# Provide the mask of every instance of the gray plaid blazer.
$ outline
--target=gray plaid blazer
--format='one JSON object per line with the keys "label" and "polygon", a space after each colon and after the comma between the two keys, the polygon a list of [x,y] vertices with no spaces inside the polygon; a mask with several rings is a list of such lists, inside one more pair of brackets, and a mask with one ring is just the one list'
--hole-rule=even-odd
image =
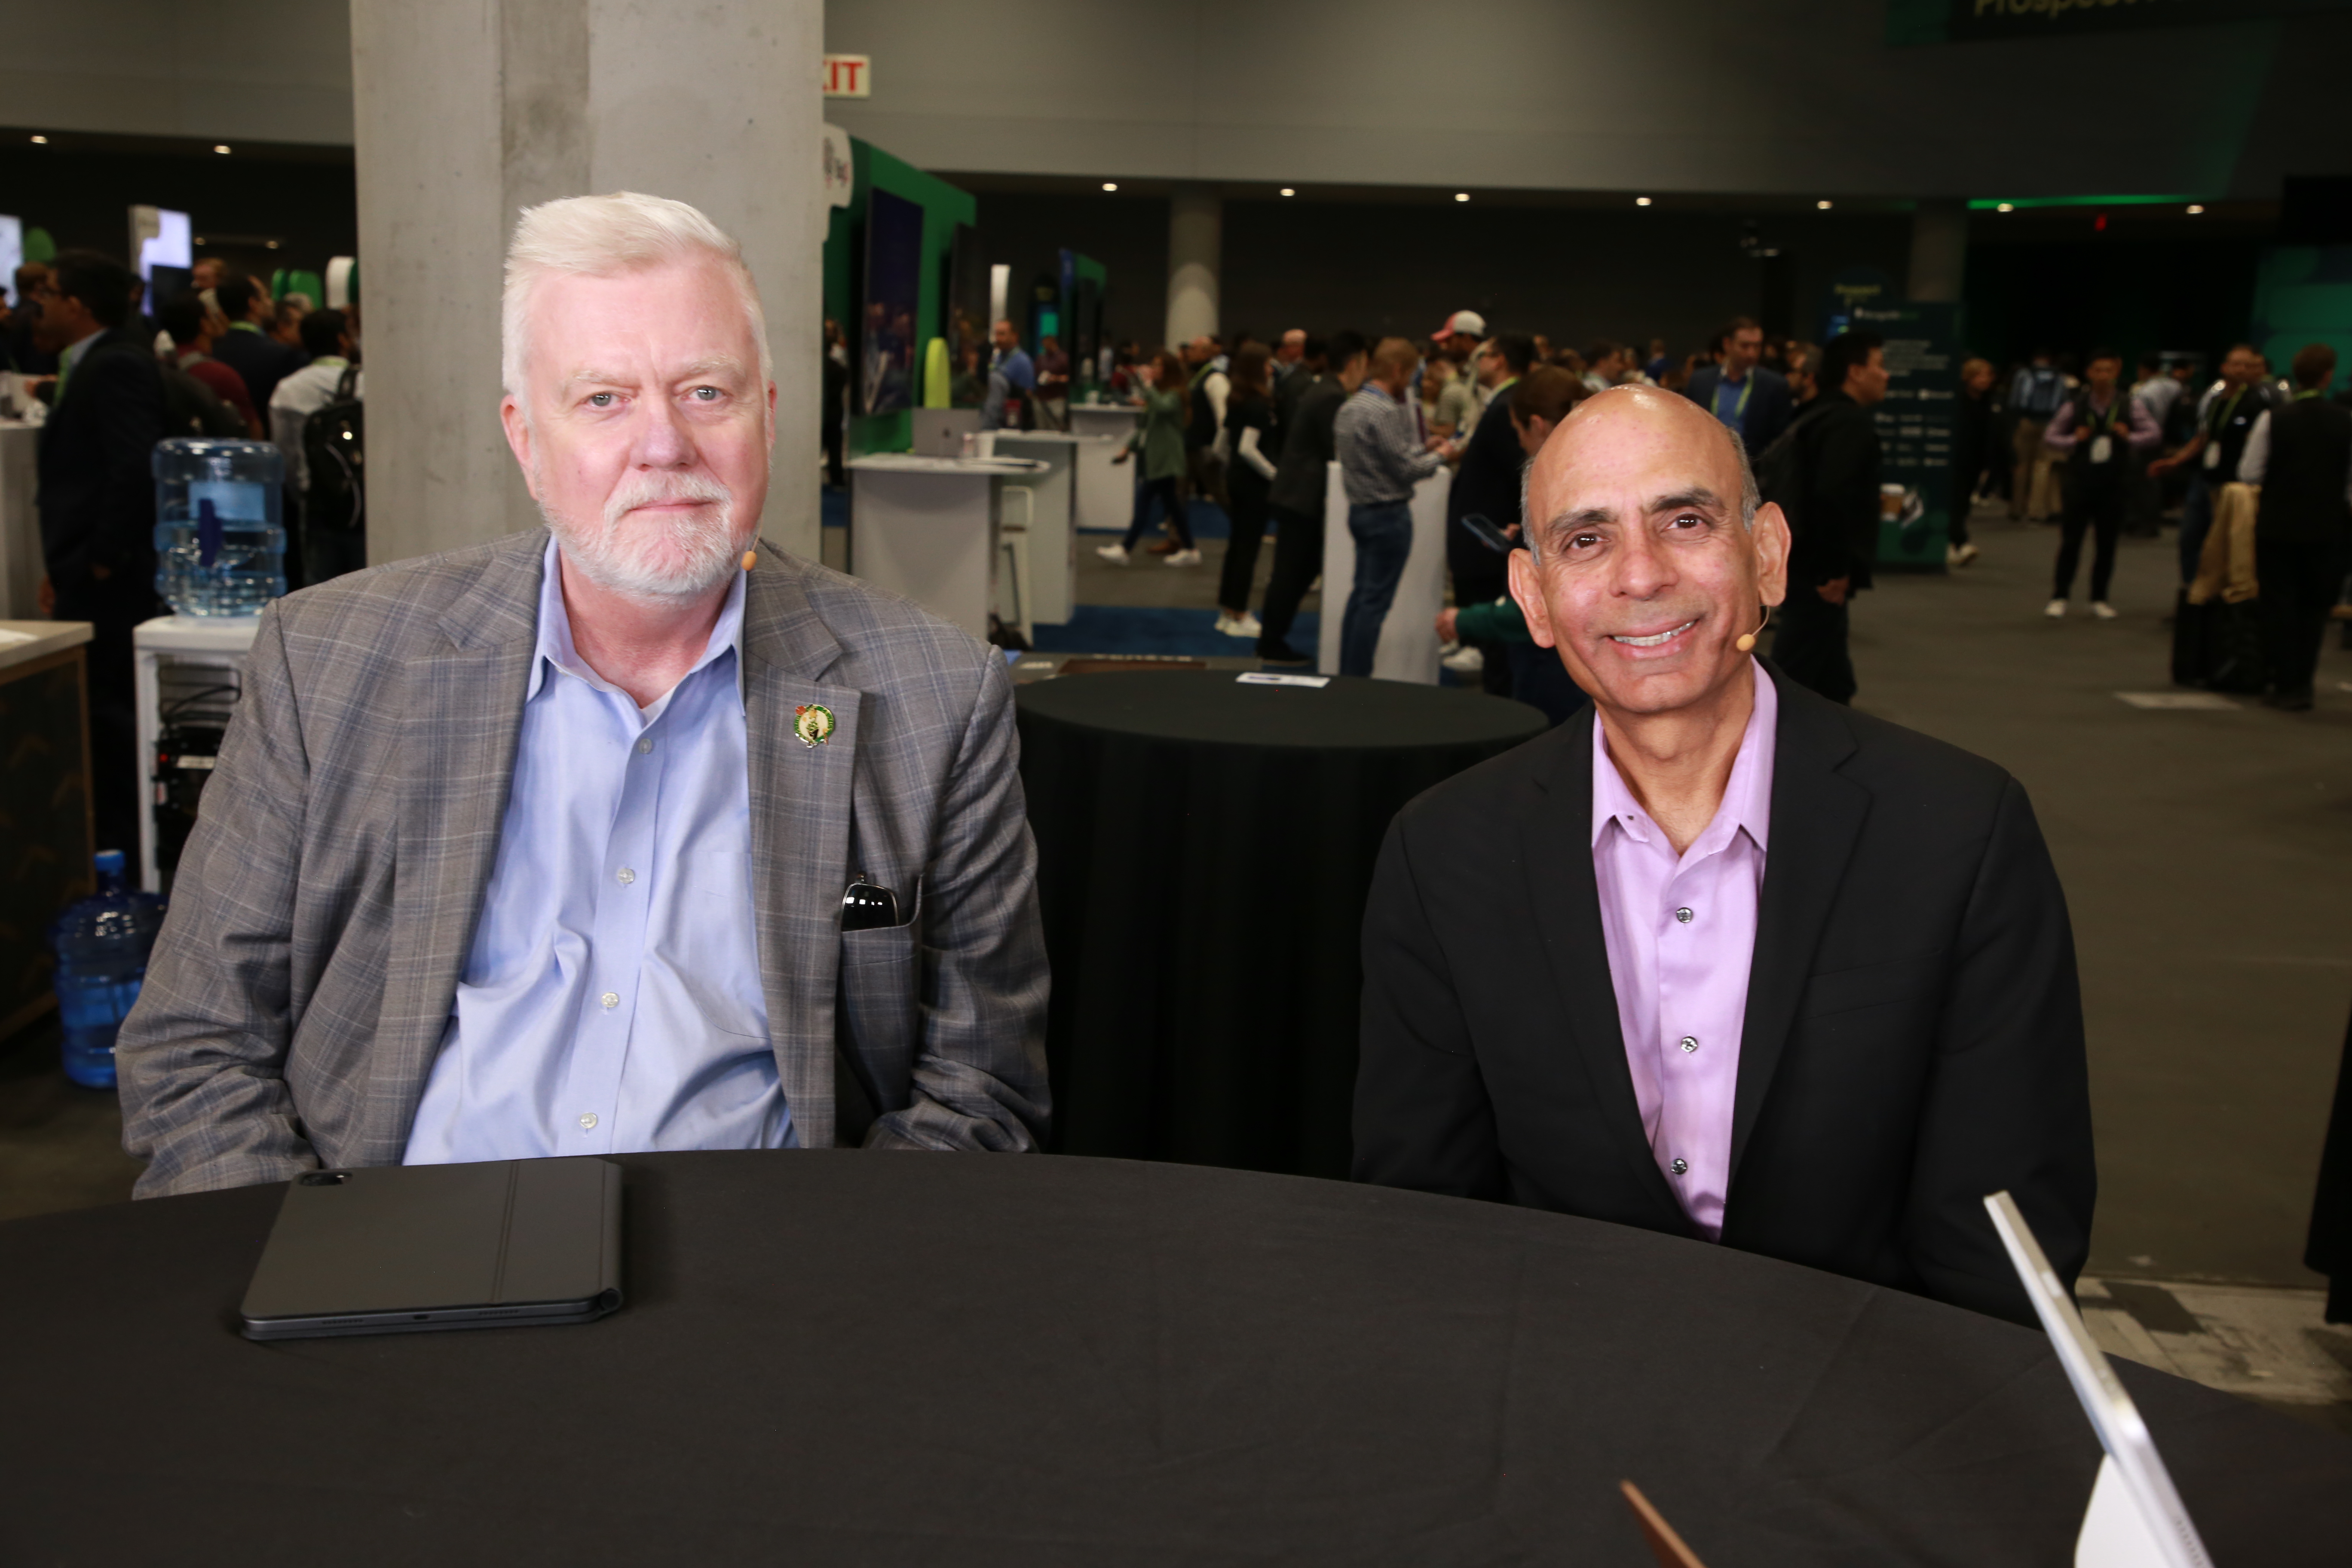
{"label": "gray plaid blazer", "polygon": [[[290,595],[268,607],[137,1005],[121,1031],[117,1056],[127,1150],[150,1163],[135,1191],[144,1196],[278,1181],[308,1167],[397,1164],[446,1023],[496,858],[533,654],[546,531],[376,568]],[[747,585],[743,637],[757,944],[779,1076],[802,1143],[1009,1151],[1035,1148],[1049,1115],[1043,1039],[1048,982],[1005,666],[995,651],[903,600],[765,546]],[[898,892],[904,925],[844,933],[840,900],[857,871]],[[805,747],[793,732],[795,708],[814,702],[833,710],[837,726],[827,744]]]}

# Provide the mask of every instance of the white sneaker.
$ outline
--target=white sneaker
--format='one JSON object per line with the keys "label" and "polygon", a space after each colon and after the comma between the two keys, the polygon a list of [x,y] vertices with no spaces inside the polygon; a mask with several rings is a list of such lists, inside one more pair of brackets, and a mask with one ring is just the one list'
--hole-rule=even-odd
{"label": "white sneaker", "polygon": [[2067,600],[2061,598],[2054,598],[2048,603],[2044,612],[2045,616],[2050,618],[2062,618],[2067,614]]}
{"label": "white sneaker", "polygon": [[1165,557],[1165,564],[1173,567],[1188,567],[1200,565],[1202,559],[1202,553],[1196,549],[1179,549]]}
{"label": "white sneaker", "polygon": [[1457,645],[1454,651],[1442,657],[1441,663],[1444,668],[1454,673],[1466,675],[1480,673],[1484,668],[1484,654],[1479,647]]}
{"label": "white sneaker", "polygon": [[1246,614],[1239,619],[1221,612],[1215,623],[1215,632],[1233,637],[1255,639],[1262,632],[1263,628],[1254,617]]}
{"label": "white sneaker", "polygon": [[2109,604],[2104,601],[2094,601],[2089,607],[2095,617],[2104,620],[2111,620],[2119,618],[2119,613]]}
{"label": "white sneaker", "polygon": [[1264,632],[1263,624],[1251,613],[1245,609],[1238,618],[1239,635],[1255,638],[1262,636]]}
{"label": "white sneaker", "polygon": [[1969,564],[1979,556],[1979,548],[1971,542],[1955,546],[1948,546],[1948,567],[1961,567]]}
{"label": "white sneaker", "polygon": [[1129,552],[1123,544],[1113,543],[1097,547],[1096,552],[1100,559],[1117,565],[1125,566],[1130,563]]}

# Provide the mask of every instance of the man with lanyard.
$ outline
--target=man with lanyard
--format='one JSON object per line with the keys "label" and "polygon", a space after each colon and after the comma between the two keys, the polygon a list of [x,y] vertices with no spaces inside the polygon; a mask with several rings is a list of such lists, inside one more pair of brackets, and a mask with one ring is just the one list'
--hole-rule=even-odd
{"label": "man with lanyard", "polygon": [[[1512,391],[1533,362],[1533,341],[1522,335],[1502,334],[1483,344],[1474,361],[1476,377],[1488,400],[1467,437],[1446,447],[1445,456],[1459,465],[1448,495],[1445,548],[1456,605],[1491,603],[1507,593],[1507,557],[1464,524],[1465,517],[1482,516],[1498,532],[1519,521],[1519,489],[1525,458],[1511,416]],[[1459,675],[1492,671],[1486,689],[1507,696],[1510,672],[1504,658],[1488,659],[1481,647],[1468,643],[1444,661]]]}
{"label": "man with lanyard", "polygon": [[1713,416],[1740,437],[1749,454],[1759,453],[1785,430],[1792,419],[1793,401],[1787,378],[1760,364],[1765,333],[1756,321],[1741,316],[1729,323],[1717,338],[1719,362],[1694,371],[1684,395],[1706,408]]}
{"label": "man with lanyard", "polygon": [[2231,350],[2221,364],[2221,379],[2209,388],[2198,404],[2198,433],[2179,453],[2150,465],[2149,473],[2158,477],[2187,466],[2191,475],[2183,509],[2179,540],[2181,581],[2184,584],[2194,579],[2212,518],[2214,501],[2220,488],[2237,475],[2254,423],[2273,403],[2263,379],[2263,361],[2252,346],[2241,343]]}
{"label": "man with lanyard", "polygon": [[2054,365],[2049,350],[2036,349],[2029,364],[2018,372],[2011,387],[2009,407],[2013,421],[2012,444],[2015,464],[2009,508],[2012,520],[2047,521],[2055,507],[2053,456],[2043,446],[2043,432],[2067,395],[2066,378]]}
{"label": "man with lanyard", "polygon": [[2264,700],[2269,705],[2296,712],[2312,709],[2317,657],[2330,610],[2341,596],[2352,539],[2352,411],[2325,400],[2337,362],[2335,349],[2315,342],[2297,353],[2292,363],[2296,389],[2288,403],[2260,414],[2249,433],[2235,478],[2263,489],[2255,528],[2265,660],[2272,689]]}
{"label": "man with lanyard", "polygon": [[2119,388],[2122,357],[2113,350],[2099,347],[2089,355],[2086,384],[2059,410],[2043,433],[2043,445],[2066,458],[2065,506],[2053,594],[2044,613],[2053,619],[2064,616],[2086,530],[2095,530],[2096,546],[2090,583],[2091,610],[2099,620],[2117,618],[2108,596],[2135,458],[2160,444],[2161,430],[2140,400]]}

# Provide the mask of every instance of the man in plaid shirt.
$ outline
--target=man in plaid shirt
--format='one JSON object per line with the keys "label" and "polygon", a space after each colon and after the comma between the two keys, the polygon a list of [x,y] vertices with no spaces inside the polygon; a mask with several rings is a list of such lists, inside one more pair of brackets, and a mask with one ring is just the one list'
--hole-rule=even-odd
{"label": "man in plaid shirt", "polygon": [[1418,481],[1436,471],[1447,457],[1443,443],[1433,447],[1423,440],[1406,395],[1420,358],[1415,345],[1402,338],[1382,339],[1373,353],[1370,375],[1336,416],[1334,443],[1349,505],[1348,525],[1356,548],[1355,575],[1342,619],[1339,668],[1342,675],[1370,676],[1381,627],[1398,588],[1412,545],[1411,500]]}

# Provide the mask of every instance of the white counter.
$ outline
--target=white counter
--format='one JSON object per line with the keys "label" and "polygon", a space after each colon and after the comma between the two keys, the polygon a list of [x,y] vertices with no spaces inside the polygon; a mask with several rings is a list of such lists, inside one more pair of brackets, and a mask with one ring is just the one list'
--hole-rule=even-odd
{"label": "white counter", "polygon": [[984,455],[1026,458],[1043,463],[1046,470],[1028,479],[1004,483],[999,491],[1017,520],[1021,514],[1014,492],[1022,487],[1029,491],[1029,564],[1034,602],[1029,615],[1034,623],[1066,625],[1074,614],[1076,561],[1075,474],[1082,454],[1103,439],[1061,432],[1002,430],[981,435]]}
{"label": "white counter", "polygon": [[976,637],[985,637],[994,595],[1003,487],[1008,480],[1025,484],[1046,470],[1046,463],[1028,458],[932,458],[894,453],[863,456],[845,464],[851,477],[850,571],[869,583],[913,600]]}
{"label": "white counter", "polygon": [[1133,434],[1142,416],[1141,408],[1122,405],[1074,405],[1069,412],[1072,434],[1087,438],[1087,444],[1076,451],[1075,525],[1081,531],[1124,532],[1132,519],[1137,469],[1132,464],[1119,465],[1113,460]]}
{"label": "white counter", "polygon": [[[1417,485],[1411,505],[1414,533],[1408,560],[1375,649],[1373,678],[1431,684],[1439,682],[1439,647],[1433,622],[1443,605],[1446,573],[1444,513],[1454,470],[1443,467]],[[1356,551],[1347,523],[1349,506],[1335,460],[1328,468],[1325,539],[1318,647],[1318,669],[1326,674],[1339,673],[1340,629],[1354,575]]]}

